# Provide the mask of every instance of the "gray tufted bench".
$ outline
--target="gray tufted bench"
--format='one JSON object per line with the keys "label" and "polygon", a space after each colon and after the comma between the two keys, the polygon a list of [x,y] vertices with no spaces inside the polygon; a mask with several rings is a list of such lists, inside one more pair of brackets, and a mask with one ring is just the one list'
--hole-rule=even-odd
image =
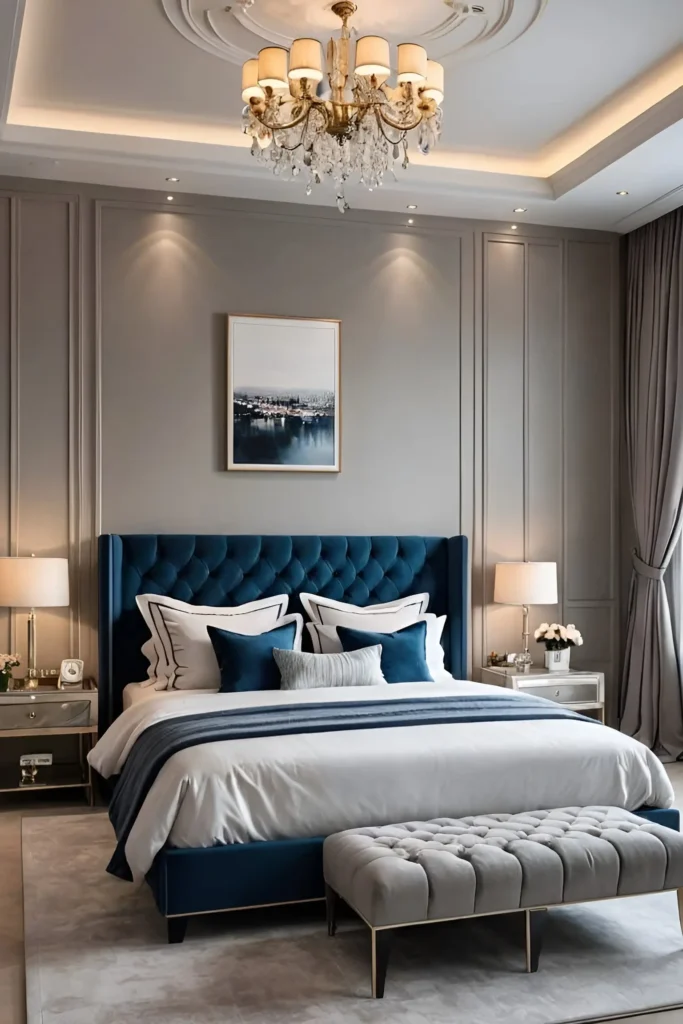
{"label": "gray tufted bench", "polygon": [[372,942],[372,996],[383,997],[392,933],[394,928],[463,918],[522,911],[526,914],[526,970],[537,971],[546,908],[566,904],[677,889],[679,914],[683,928],[683,835],[619,808],[594,806],[478,816],[353,829],[326,838],[323,855],[329,935],[335,935],[335,907],[339,896],[370,926]]}

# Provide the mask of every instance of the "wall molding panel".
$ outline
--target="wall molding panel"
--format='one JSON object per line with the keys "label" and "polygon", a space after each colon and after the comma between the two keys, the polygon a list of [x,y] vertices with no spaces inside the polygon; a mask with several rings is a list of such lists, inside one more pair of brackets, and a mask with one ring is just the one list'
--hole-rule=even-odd
{"label": "wall molding panel", "polygon": [[[517,651],[520,641],[521,611],[492,604],[494,564],[506,560],[557,561],[560,608],[531,609],[531,628],[547,617],[574,620],[586,637],[608,637],[607,642],[589,643],[573,652],[573,664],[606,671],[610,695],[616,682],[619,649],[616,572],[618,468],[618,376],[616,363],[618,286],[618,243],[611,239],[587,241],[485,233],[482,240],[481,344],[482,414],[479,418],[481,517],[479,535],[475,529],[473,580],[474,657],[483,665],[488,651]],[[601,620],[602,631],[595,633],[595,619]]]}
{"label": "wall molding panel", "polygon": [[[13,555],[40,554],[66,556],[70,559],[72,602],[68,610],[41,610],[37,653],[42,667],[53,666],[56,658],[80,654],[80,566],[78,493],[82,484],[78,458],[77,413],[81,397],[77,377],[78,355],[78,306],[80,286],[77,252],[78,197],[68,195],[0,193],[10,204],[9,243],[9,385],[8,450],[9,535],[7,552]],[[9,647],[26,658],[25,613],[12,611],[5,636]]]}
{"label": "wall molding panel", "polygon": [[[353,210],[342,219],[335,210],[190,196],[171,209],[156,193],[50,183],[0,180],[0,293],[9,295],[8,316],[0,325],[0,355],[8,369],[9,408],[0,436],[0,472],[7,475],[8,499],[0,531],[7,552],[68,553],[72,567],[71,612],[41,613],[40,662],[46,667],[68,654],[84,657],[88,671],[96,671],[96,536],[103,531],[467,533],[471,541],[471,670],[475,679],[489,649],[517,649],[521,619],[520,610],[492,605],[493,564],[500,559],[547,559],[559,562],[561,609],[534,609],[533,614],[574,619],[588,639],[574,663],[605,669],[613,686],[619,651],[618,578],[618,237],[597,232],[529,226],[514,234],[503,224],[426,217],[410,228],[400,215]],[[340,477],[224,473],[225,313],[241,311],[341,317],[345,465]],[[266,293],[250,270],[256,260],[273,285]],[[0,612],[0,635],[9,640],[9,619]],[[155,459],[149,445],[152,435],[165,443]]]}
{"label": "wall molding panel", "polygon": [[[19,317],[19,276],[20,228],[20,200],[15,196],[9,197],[10,207],[9,245],[10,249],[9,284],[9,310],[10,332],[9,367],[9,402],[10,412],[9,435],[9,555],[18,555],[19,509],[19,487],[20,483],[19,454],[19,406],[20,384],[19,337],[20,322]],[[16,635],[16,613],[11,609],[9,616],[9,649],[12,653],[17,650]]]}

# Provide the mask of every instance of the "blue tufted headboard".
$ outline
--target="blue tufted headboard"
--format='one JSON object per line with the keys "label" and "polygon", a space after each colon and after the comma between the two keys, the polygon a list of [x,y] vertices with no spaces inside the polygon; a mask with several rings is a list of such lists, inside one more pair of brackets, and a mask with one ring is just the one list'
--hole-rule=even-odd
{"label": "blue tufted headboard", "polygon": [[302,611],[298,593],[313,592],[361,606],[389,601],[416,592],[430,592],[430,611],[450,616],[444,634],[445,664],[456,678],[465,678],[467,661],[467,539],[410,536],[348,537],[343,536],[177,535],[104,535],[99,538],[99,720],[101,732],[122,712],[122,690],[127,683],[146,678],[147,663],[139,648],[150,637],[135,601],[138,594],[155,593],[202,605],[229,606],[280,593],[292,594],[289,610]]}

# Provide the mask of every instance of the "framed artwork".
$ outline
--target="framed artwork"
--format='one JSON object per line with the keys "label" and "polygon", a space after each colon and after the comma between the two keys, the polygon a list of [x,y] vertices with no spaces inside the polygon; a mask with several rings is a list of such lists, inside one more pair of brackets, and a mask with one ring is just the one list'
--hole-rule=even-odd
{"label": "framed artwork", "polygon": [[340,472],[340,321],[249,315],[229,315],[227,363],[228,382],[227,432],[228,470]]}

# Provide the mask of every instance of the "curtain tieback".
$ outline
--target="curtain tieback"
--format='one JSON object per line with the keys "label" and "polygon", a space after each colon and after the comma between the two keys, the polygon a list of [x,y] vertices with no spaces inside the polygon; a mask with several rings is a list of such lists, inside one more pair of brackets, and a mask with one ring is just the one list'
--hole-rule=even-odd
{"label": "curtain tieback", "polygon": [[635,549],[632,550],[632,563],[636,573],[642,576],[655,581],[662,581],[666,571],[666,567],[661,567],[653,566],[647,563],[640,558]]}

